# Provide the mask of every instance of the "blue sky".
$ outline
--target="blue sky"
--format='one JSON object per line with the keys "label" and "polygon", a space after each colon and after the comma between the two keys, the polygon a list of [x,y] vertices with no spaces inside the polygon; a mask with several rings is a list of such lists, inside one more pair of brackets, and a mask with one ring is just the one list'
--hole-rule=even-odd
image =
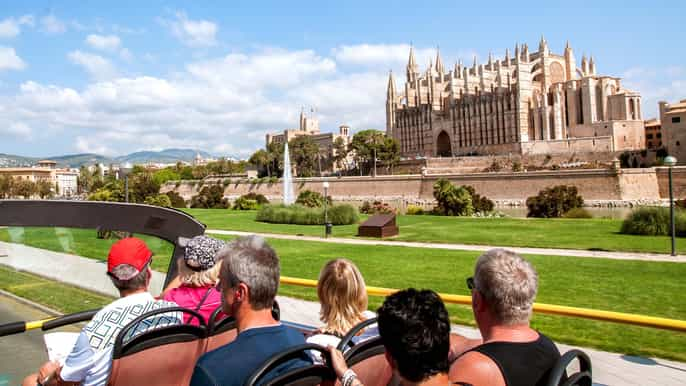
{"label": "blue sky", "polygon": [[135,151],[176,147],[194,147],[219,154],[246,156],[264,144],[264,133],[295,126],[301,107],[314,108],[324,131],[331,131],[344,122],[355,129],[385,128],[384,102],[387,73],[392,68],[401,87],[409,44],[414,44],[423,68],[439,46],[445,64],[450,65],[459,59],[471,63],[475,54],[483,61],[491,51],[497,57],[519,42],[536,48],[543,33],[554,52],[561,53],[566,40],[570,41],[579,62],[582,54],[594,55],[599,74],[623,77],[624,86],[642,93],[644,116],[655,115],[657,100],[675,101],[686,97],[685,1],[626,1],[526,2],[527,9],[513,8],[523,2],[443,2],[367,1],[323,2],[319,1],[205,2],[120,1],[111,3],[74,1],[4,1],[0,11],[0,153],[40,156],[85,152],[119,155]]}

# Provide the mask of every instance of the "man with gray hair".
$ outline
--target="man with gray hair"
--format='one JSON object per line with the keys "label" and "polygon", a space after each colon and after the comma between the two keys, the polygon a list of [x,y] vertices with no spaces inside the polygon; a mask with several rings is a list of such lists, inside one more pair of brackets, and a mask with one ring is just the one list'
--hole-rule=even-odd
{"label": "man with gray hair", "polygon": [[560,357],[560,353],[552,341],[542,334],[530,328],[529,324],[538,285],[538,276],[532,265],[516,253],[503,249],[491,249],[477,259],[474,276],[467,279],[467,286],[472,292],[472,307],[476,322],[483,339],[483,343],[467,351],[454,362],[450,370],[450,380],[474,385],[509,386],[545,385],[550,371]]}
{"label": "man with gray hair", "polygon": [[[196,365],[191,381],[191,386],[243,385],[249,376],[264,362],[275,354],[297,345],[306,344],[303,334],[294,329],[281,325],[272,315],[272,308],[278,288],[280,276],[279,260],[274,250],[260,237],[250,236],[235,240],[218,253],[217,259],[222,261],[219,286],[222,297],[223,312],[236,318],[238,335],[234,341],[202,356]],[[282,372],[311,364],[309,357],[304,353],[302,358],[293,360],[275,369],[270,375],[275,376]]]}

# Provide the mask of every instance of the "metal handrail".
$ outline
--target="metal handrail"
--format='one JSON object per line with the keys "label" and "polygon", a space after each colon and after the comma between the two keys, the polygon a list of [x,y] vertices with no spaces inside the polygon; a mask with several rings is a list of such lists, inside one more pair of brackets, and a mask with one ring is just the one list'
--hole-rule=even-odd
{"label": "metal handrail", "polygon": [[[686,321],[657,317],[626,313],[556,305],[540,303],[534,303],[533,310],[536,313],[589,319],[647,327],[676,331],[682,332],[686,332]],[[281,284],[292,285],[317,288],[317,280],[304,279],[282,276],[280,280]],[[471,305],[471,296],[438,293],[445,303],[465,305]],[[381,296],[387,296],[398,291],[398,289],[366,286],[368,295]]]}

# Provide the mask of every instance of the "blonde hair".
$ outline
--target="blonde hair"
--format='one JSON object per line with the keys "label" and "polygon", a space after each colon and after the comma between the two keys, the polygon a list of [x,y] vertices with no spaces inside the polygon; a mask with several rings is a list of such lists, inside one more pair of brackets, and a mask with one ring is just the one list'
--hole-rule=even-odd
{"label": "blonde hair", "polygon": [[220,269],[222,261],[218,260],[211,268],[203,271],[193,271],[186,265],[183,258],[179,258],[178,261],[178,267],[180,279],[183,284],[194,287],[203,287],[214,286],[218,282]]}
{"label": "blonde hair", "polygon": [[365,282],[358,268],[350,260],[340,258],[328,262],[321,270],[317,287],[317,293],[321,305],[320,318],[325,325],[323,332],[343,335],[360,322],[364,320],[363,312],[367,309],[367,296]]}

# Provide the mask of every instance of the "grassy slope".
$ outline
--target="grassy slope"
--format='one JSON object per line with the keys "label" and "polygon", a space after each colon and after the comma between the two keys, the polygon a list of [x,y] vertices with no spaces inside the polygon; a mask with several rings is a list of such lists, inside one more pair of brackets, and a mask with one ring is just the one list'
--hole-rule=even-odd
{"label": "grassy slope", "polygon": [[[540,279],[538,302],[618,311],[686,320],[680,288],[686,273],[686,264],[545,256],[528,256],[537,268]],[[416,287],[433,289],[443,293],[468,294],[463,280],[471,274],[478,252],[410,248],[331,244],[316,242],[294,241],[274,239],[270,241],[281,257],[283,275],[316,280],[320,269],[328,259],[344,256],[351,259],[359,266],[369,285],[394,288]],[[534,326],[559,341],[624,353],[656,356],[686,361],[686,334],[579,319],[536,315],[533,322]],[[72,233],[74,252],[87,257],[104,259],[110,241],[95,239],[94,232],[78,230]],[[26,231],[25,243],[53,250],[64,250],[56,239],[54,229],[31,229]],[[284,285],[279,292],[284,295],[316,300],[315,290]],[[453,322],[473,325],[471,312],[467,307],[449,306]],[[169,254],[154,261],[156,269],[164,271],[168,265]],[[375,297],[370,299],[370,308],[377,308],[382,299]],[[0,229],[0,240],[8,240],[9,229]],[[34,301],[41,294],[28,294]]]}
{"label": "grassy slope", "polygon": [[[670,238],[662,236],[638,236],[618,234],[622,220],[604,219],[527,219],[505,218],[468,218],[433,216],[411,216],[401,215],[396,218],[400,229],[400,236],[388,240],[487,245],[617,251],[670,253]],[[208,209],[187,209],[186,211],[207,225],[208,229],[238,230],[243,231],[288,234],[301,234],[311,236],[323,236],[323,226],[310,226],[262,223],[253,221],[257,212]],[[358,225],[334,226],[333,235],[337,237],[355,237]],[[677,239],[677,248],[680,254],[686,253],[686,242],[682,239]]]}

